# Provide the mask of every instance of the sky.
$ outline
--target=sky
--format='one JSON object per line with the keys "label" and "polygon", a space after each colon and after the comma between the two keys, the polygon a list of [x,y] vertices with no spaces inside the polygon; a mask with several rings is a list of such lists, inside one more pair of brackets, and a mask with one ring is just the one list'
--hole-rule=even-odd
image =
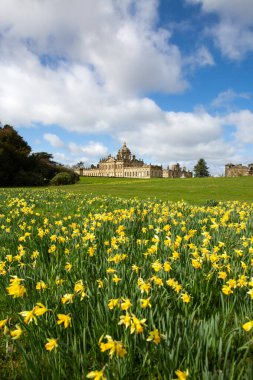
{"label": "sky", "polygon": [[205,159],[212,175],[223,176],[225,163],[253,163],[253,0],[0,0],[0,120],[2,125],[11,124],[29,144],[34,152],[44,151],[53,154],[55,161],[71,166],[81,161],[87,166],[110,154],[115,155],[124,141],[134,154],[148,163],[161,164],[165,167],[177,162],[191,170],[200,158]]}

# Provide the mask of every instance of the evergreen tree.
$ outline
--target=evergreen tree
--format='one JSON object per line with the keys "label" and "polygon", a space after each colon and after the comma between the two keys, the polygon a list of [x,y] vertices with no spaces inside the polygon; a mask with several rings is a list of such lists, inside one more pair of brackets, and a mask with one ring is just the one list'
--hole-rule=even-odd
{"label": "evergreen tree", "polygon": [[206,162],[202,157],[194,167],[194,176],[197,177],[208,177],[210,176],[209,172],[209,168],[207,166]]}

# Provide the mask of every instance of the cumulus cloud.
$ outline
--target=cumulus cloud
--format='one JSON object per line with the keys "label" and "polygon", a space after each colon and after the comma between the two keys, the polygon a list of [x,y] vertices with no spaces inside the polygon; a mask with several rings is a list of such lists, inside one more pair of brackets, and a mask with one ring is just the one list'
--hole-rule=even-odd
{"label": "cumulus cloud", "polygon": [[[114,0],[103,2],[96,0],[74,0],[70,2],[66,0],[46,0],[42,1],[34,0],[2,0],[0,6],[0,26],[3,41],[7,41],[18,50],[25,49],[45,61],[55,65],[56,61],[77,62],[91,70],[96,80],[110,92],[128,94],[150,91],[179,92],[183,90],[186,85],[181,72],[181,57],[179,49],[169,41],[170,37],[169,32],[163,29],[156,29],[154,24],[157,16],[157,9],[158,1],[152,0],[127,1],[121,2]],[[47,60],[48,54],[52,58]]]}
{"label": "cumulus cloud", "polygon": [[249,93],[237,93],[233,90],[231,89],[227,89],[227,90],[220,93],[217,96],[211,103],[211,106],[217,108],[224,108],[228,109],[230,108],[233,101],[239,98],[248,100],[251,97]]}
{"label": "cumulus cloud", "polygon": [[204,11],[207,12],[217,12],[223,17],[228,17],[241,20],[243,22],[249,24],[251,23],[253,15],[252,2],[251,0],[221,0],[223,1],[217,0],[185,0],[190,3],[201,4]]}
{"label": "cumulus cloud", "polygon": [[193,54],[185,58],[185,63],[194,69],[199,67],[206,66],[211,66],[215,65],[215,62],[213,57],[209,50],[204,46],[202,46],[196,50]]}
{"label": "cumulus cloud", "polygon": [[231,113],[227,115],[224,119],[224,121],[228,124],[235,125],[236,127],[236,140],[237,140],[239,144],[253,144],[253,113],[248,110],[242,110],[240,111],[235,113]]}
{"label": "cumulus cloud", "polygon": [[64,145],[63,141],[56,135],[54,134],[49,133],[45,133],[43,136],[43,137],[51,146],[59,148],[59,147],[63,147]]}
{"label": "cumulus cloud", "polygon": [[149,124],[145,123],[140,124],[136,130],[129,131],[122,128],[116,132],[118,137],[122,142],[125,138],[138,154],[139,156],[150,157],[158,163],[168,163],[176,159],[180,161],[190,161],[194,160],[198,157],[206,157],[215,161],[220,162],[226,159],[235,153],[235,150],[222,139],[223,131],[222,124],[222,119],[210,115],[206,112],[186,113],[164,112],[160,111],[163,118],[150,120]]}
{"label": "cumulus cloud", "polygon": [[[158,27],[158,0],[109,0],[105,1],[95,0],[0,0],[0,110],[1,120],[20,127],[36,124],[57,125],[81,136],[89,133],[95,139],[87,144],[77,143],[64,144],[59,137],[51,133],[44,134],[44,139],[54,147],[63,149],[54,155],[68,163],[80,161],[97,162],[98,158],[109,153],[106,146],[98,140],[100,134],[107,134],[120,142],[127,141],[133,152],[142,157],[148,157],[158,163],[167,163],[174,160],[192,161],[200,157],[206,157],[218,162],[236,157],[236,142],[228,144],[223,140],[224,129],[228,123],[235,124],[236,135],[241,142],[245,133],[250,131],[251,113],[244,115],[231,114],[226,120],[208,114],[205,110],[185,113],[164,111],[144,94],[161,92],[169,94],[181,93],[189,87],[184,75],[185,66],[193,68],[215,64],[214,59],[207,47],[201,46],[187,59],[183,57],[178,47],[172,41],[171,31]],[[235,1],[214,1],[194,0],[202,4],[204,12],[216,12],[222,21],[217,28],[216,40],[225,50],[225,40],[229,38],[226,55],[233,56],[232,50],[237,40],[243,52],[249,49],[250,33],[249,27],[250,14],[240,10],[239,21],[235,21],[235,33],[241,33],[239,38],[219,31],[222,25],[228,25],[235,19]],[[225,95],[215,102],[224,102]],[[231,8],[226,15],[229,3]],[[219,3],[225,4],[223,9]]]}
{"label": "cumulus cloud", "polygon": [[83,146],[72,142],[68,144],[68,149],[73,155],[84,154],[91,158],[105,156],[108,152],[107,147],[102,144],[98,142],[91,141],[88,145]]}
{"label": "cumulus cloud", "polygon": [[111,0],[104,2],[97,0],[74,0],[70,2],[66,0],[1,0],[0,5],[0,112],[1,118],[14,125],[25,126],[39,122],[46,125],[57,124],[71,131],[88,132],[110,132],[118,118],[118,108],[124,113],[138,107],[145,108],[146,100],[141,98],[145,92],[155,92],[176,93],[182,91],[188,86],[182,74],[183,61],[178,47],[170,42],[170,32],[156,27],[158,0],[127,0],[123,1]]}
{"label": "cumulus cloud", "polygon": [[223,54],[231,59],[240,60],[244,58],[246,54],[253,51],[253,34],[252,30],[253,16],[252,0],[221,0],[186,0],[186,2],[193,4],[200,4],[204,13],[213,14],[218,15],[219,19],[218,23],[213,27],[209,29],[209,34],[213,36],[217,46],[220,48]]}

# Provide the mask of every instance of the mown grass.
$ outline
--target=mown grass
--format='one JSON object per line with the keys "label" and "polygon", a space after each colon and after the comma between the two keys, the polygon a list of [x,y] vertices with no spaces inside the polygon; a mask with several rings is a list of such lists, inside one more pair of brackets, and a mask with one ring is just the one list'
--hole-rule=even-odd
{"label": "mown grass", "polygon": [[171,201],[178,201],[183,200],[192,204],[202,204],[209,200],[225,201],[238,200],[238,201],[253,202],[253,177],[221,178],[203,178],[181,179],[135,179],[115,178],[81,177],[80,182],[72,186],[65,186],[64,189],[70,191],[85,194],[91,193],[95,195],[108,195],[117,196],[125,198],[130,198],[137,197],[141,199],[154,198]]}

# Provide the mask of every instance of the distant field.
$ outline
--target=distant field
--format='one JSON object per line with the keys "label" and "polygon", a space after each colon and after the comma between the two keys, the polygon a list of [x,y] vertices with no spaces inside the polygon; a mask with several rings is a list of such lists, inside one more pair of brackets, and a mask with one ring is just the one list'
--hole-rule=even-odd
{"label": "distant field", "polygon": [[128,198],[137,197],[141,199],[152,198],[157,198],[162,200],[177,201],[183,200],[192,204],[202,204],[209,200],[225,201],[236,200],[240,201],[253,202],[253,177],[223,178],[203,178],[181,179],[135,179],[113,178],[96,178],[82,177],[78,184],[71,186],[65,186],[63,189],[85,194],[92,193],[95,195],[110,195]]}

